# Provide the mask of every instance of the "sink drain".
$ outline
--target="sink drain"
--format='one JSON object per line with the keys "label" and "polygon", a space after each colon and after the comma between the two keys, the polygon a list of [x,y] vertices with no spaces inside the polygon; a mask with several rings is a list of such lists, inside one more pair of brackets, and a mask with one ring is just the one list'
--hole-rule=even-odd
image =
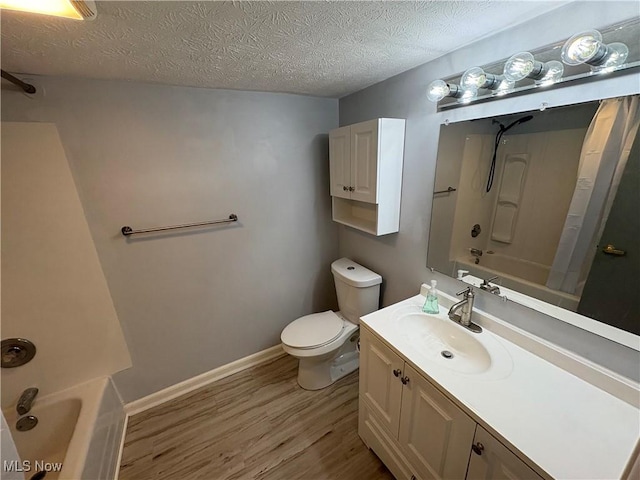
{"label": "sink drain", "polygon": [[441,352],[441,354],[444,358],[449,359],[453,358],[454,356],[454,354],[452,352],[445,350]]}

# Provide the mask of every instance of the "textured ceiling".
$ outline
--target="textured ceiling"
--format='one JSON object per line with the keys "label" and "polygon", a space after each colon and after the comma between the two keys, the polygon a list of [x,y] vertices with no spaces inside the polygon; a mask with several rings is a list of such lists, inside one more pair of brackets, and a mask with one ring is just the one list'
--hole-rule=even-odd
{"label": "textured ceiling", "polygon": [[567,2],[509,1],[438,1],[417,2],[379,1],[289,2],[285,1],[209,2],[115,1],[97,3],[98,14],[96,20],[83,22],[2,10],[2,68],[13,73],[56,75],[149,82],[176,85],[295,93],[331,97],[340,97],[412,68],[485,36],[536,16]]}

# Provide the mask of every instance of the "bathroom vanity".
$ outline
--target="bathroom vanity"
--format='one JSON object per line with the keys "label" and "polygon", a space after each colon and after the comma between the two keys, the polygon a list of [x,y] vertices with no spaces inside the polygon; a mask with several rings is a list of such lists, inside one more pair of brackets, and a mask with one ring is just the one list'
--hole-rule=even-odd
{"label": "bathroom vanity", "polygon": [[484,328],[481,334],[472,333],[448,318],[447,310],[457,299],[440,292],[441,307],[439,315],[426,315],[420,310],[426,297],[418,295],[361,318],[361,351],[359,405],[359,435],[398,479],[458,479],[621,478],[640,436],[640,398],[638,384],[607,371],[484,312],[474,310],[472,320]]}

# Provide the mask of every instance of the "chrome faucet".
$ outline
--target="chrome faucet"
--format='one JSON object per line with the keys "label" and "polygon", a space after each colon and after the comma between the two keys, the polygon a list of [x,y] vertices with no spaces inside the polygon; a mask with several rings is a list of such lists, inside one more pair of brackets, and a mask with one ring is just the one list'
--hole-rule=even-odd
{"label": "chrome faucet", "polygon": [[495,276],[485,280],[484,279],[479,288],[493,294],[500,295],[500,290],[498,286],[494,285],[490,285],[490,282],[494,281],[499,278],[499,276]]}
{"label": "chrome faucet", "polygon": [[[475,295],[471,287],[469,287],[464,290],[457,293],[458,296],[463,295],[463,299],[455,304],[449,309],[448,316],[452,320],[473,332],[478,333],[482,332],[482,328],[478,325],[472,322],[471,321],[474,299]],[[455,313],[460,310],[460,314]]]}
{"label": "chrome faucet", "polygon": [[482,257],[483,252],[481,249],[471,248],[469,250],[471,255],[475,258],[474,262],[476,263],[474,264],[479,264],[480,260],[481,255]]}
{"label": "chrome faucet", "polygon": [[35,398],[39,391],[38,388],[32,387],[26,389],[21,395],[18,401],[16,408],[18,415],[24,415],[30,411]]}

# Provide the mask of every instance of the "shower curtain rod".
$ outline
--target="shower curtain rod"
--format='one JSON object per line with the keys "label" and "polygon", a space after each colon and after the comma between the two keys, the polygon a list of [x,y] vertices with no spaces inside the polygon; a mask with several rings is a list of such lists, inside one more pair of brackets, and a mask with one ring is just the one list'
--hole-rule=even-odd
{"label": "shower curtain rod", "polygon": [[5,79],[14,84],[22,88],[26,93],[31,94],[36,93],[36,88],[32,85],[25,82],[21,80],[9,73],[1,69],[0,70],[0,76]]}
{"label": "shower curtain rod", "polygon": [[457,191],[457,189],[450,186],[445,190],[435,191],[434,191],[433,195],[445,193],[449,193]]}

